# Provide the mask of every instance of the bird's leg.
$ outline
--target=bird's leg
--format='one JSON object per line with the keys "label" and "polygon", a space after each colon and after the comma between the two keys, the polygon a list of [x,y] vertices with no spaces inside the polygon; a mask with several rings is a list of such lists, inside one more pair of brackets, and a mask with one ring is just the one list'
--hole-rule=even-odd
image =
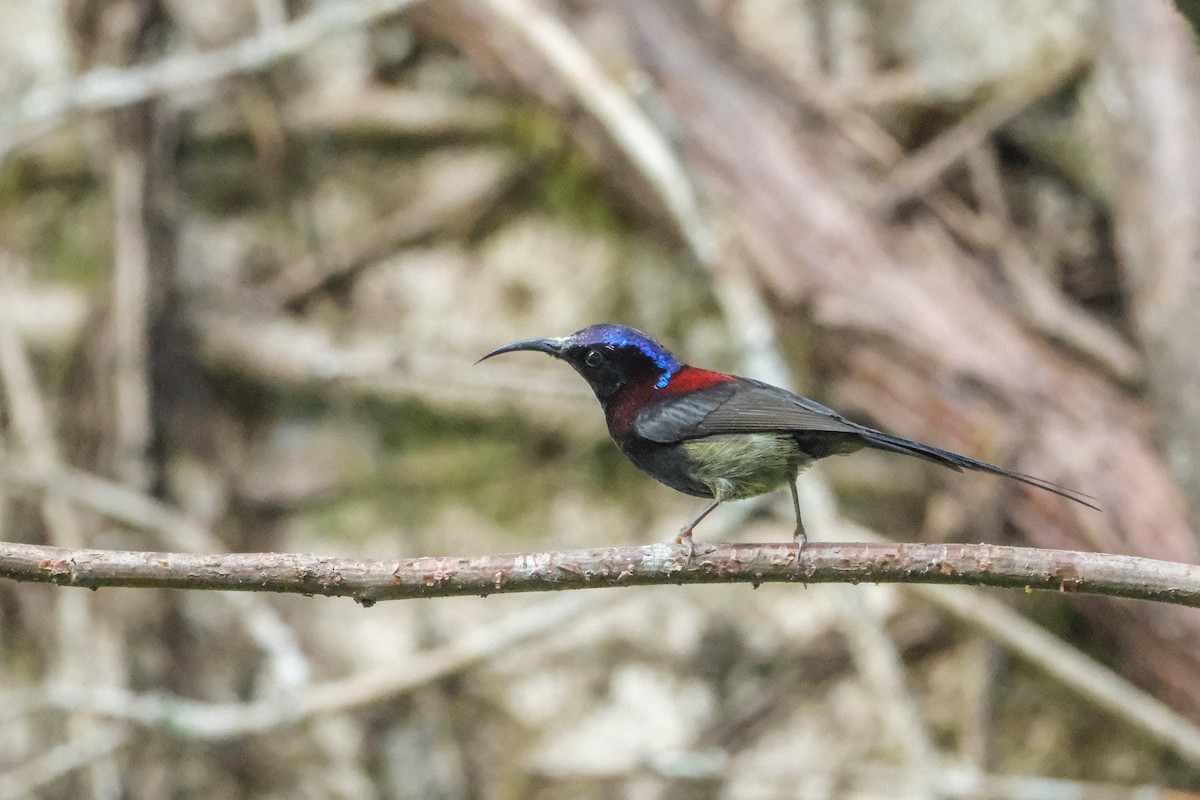
{"label": "bird's leg", "polygon": [[699,514],[682,527],[677,535],[676,542],[680,544],[687,543],[689,550],[689,559],[695,554],[695,545],[692,536],[693,530],[696,526],[702,520],[718,506],[721,501],[718,497],[711,501]]}
{"label": "bird's leg", "polygon": [[789,484],[794,506],[796,525],[793,539],[798,545],[801,553],[808,541],[802,520],[796,483],[796,479],[794,478]]}

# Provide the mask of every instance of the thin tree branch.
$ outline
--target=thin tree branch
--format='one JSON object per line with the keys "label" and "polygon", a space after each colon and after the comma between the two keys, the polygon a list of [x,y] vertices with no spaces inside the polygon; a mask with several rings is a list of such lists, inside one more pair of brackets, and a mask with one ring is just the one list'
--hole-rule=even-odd
{"label": "thin tree branch", "polygon": [[958,584],[1085,593],[1200,606],[1200,566],[1120,555],[974,544],[810,543],[800,555],[795,543],[701,544],[690,559],[684,546],[652,545],[470,557],[426,557],[380,561],[282,553],[198,554],[73,549],[0,542],[0,578],[90,588],[125,587],[255,591],[350,597],[366,605],[382,600],[626,586],[729,583],[909,583]]}

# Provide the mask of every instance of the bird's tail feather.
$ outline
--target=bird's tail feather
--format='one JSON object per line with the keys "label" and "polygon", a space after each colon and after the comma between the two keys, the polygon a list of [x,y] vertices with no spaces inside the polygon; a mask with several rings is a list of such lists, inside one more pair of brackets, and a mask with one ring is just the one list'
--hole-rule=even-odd
{"label": "bird's tail feather", "polygon": [[868,429],[860,434],[868,447],[896,452],[921,458],[960,471],[968,469],[1006,477],[1063,497],[1096,510],[1101,510],[1094,502],[1096,498],[1066,487],[1033,476],[1006,469],[993,464],[903,438]]}

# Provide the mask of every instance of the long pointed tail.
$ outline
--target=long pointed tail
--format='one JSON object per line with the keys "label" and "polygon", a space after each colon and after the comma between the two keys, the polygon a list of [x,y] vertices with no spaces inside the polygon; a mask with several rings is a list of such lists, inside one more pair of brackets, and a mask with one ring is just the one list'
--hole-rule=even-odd
{"label": "long pointed tail", "polygon": [[983,461],[871,429],[866,429],[859,434],[868,447],[896,452],[921,458],[960,471],[967,469],[1003,476],[1063,497],[1096,510],[1102,510],[1093,502],[1097,498],[1030,475],[1017,472]]}

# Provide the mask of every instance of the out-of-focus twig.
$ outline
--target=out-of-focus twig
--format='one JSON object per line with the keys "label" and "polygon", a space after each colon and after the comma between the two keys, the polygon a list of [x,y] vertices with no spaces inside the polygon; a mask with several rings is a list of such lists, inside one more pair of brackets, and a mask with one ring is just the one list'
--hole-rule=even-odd
{"label": "out-of-focus twig", "polygon": [[953,587],[937,592],[929,591],[927,587],[913,587],[929,599],[1002,642],[1014,653],[1098,705],[1147,732],[1195,765],[1200,763],[1200,729],[1165,703],[1142,691],[1111,670],[1095,661],[1041,627],[994,600],[983,598]]}
{"label": "out-of-focus twig", "polygon": [[[756,765],[756,774],[748,777],[737,776],[739,791],[753,797],[829,796],[827,792],[805,792],[801,787],[810,784],[822,787],[836,786],[846,796],[908,797],[896,789],[921,779],[937,787],[937,796],[946,800],[1097,800],[1197,800],[1197,794],[1165,787],[1148,785],[1134,786],[1031,775],[1016,775],[987,773],[970,769],[923,765],[918,776],[901,767],[876,763],[850,765],[843,769],[802,766],[785,758],[763,765]],[[691,758],[707,767],[696,777],[727,778],[731,769],[730,760],[710,752],[701,754],[681,754],[674,760],[650,764],[662,777],[677,778],[676,761]],[[555,773],[555,779],[585,777],[581,775]],[[598,776],[593,772],[586,776],[594,781]]]}
{"label": "out-of-focus twig", "polygon": [[[982,226],[988,229],[982,235],[976,234],[972,243],[995,252],[1023,315],[1035,329],[1103,366],[1124,382],[1133,382],[1141,376],[1142,362],[1140,354],[1112,329],[1066,299],[1056,286],[1040,272],[1033,256],[1024,245],[1009,232],[1011,220],[1008,207],[1000,183],[999,165],[991,143],[983,142],[966,156],[968,168],[976,184],[981,203],[994,224]],[[950,195],[944,194],[930,204],[943,209]]]}
{"label": "out-of-focus twig", "polygon": [[[174,697],[133,693],[122,689],[99,690],[59,685],[36,691],[27,690],[9,695],[3,705],[13,713],[28,714],[40,707],[84,709],[105,716],[148,726],[166,728],[184,738],[227,739],[266,732],[284,726],[297,724],[317,716],[354,709],[390,698],[464,669],[522,643],[557,630],[596,605],[579,595],[542,602],[458,637],[442,647],[416,654],[402,664],[390,663],[343,678],[299,689],[291,697],[244,703],[206,703]],[[618,616],[625,611],[620,604],[606,611]]]}
{"label": "out-of-focus twig", "polygon": [[128,741],[128,734],[111,725],[98,726],[74,739],[63,743],[36,757],[26,761],[19,766],[0,774],[0,800],[20,800],[36,796],[40,787],[75,770],[110,756]]}
{"label": "out-of-focus twig", "polygon": [[196,314],[201,356],[206,364],[250,375],[259,375],[287,385],[326,386],[333,390],[387,397],[418,397],[428,401],[469,408],[479,413],[495,412],[497,395],[513,394],[536,406],[543,419],[567,418],[592,400],[586,385],[558,370],[533,367],[499,375],[489,370],[469,369],[471,361],[486,350],[455,358],[413,351],[392,335],[365,334],[340,338],[321,323],[294,319],[282,315],[260,316],[214,314]]}
{"label": "out-of-focus twig", "polygon": [[114,265],[112,287],[112,315],[114,358],[112,381],[114,423],[112,465],[117,475],[129,485],[143,489],[148,488],[150,477],[147,461],[152,435],[148,336],[150,292],[150,255],[146,222],[147,162],[139,141],[118,141],[113,161]]}
{"label": "out-of-focus twig", "polygon": [[1142,372],[1139,354],[1112,330],[1067,302],[1053,286],[1039,278],[1028,254],[1006,231],[1004,223],[1009,222],[1006,208],[991,205],[988,210],[1001,224],[975,217],[956,195],[940,188],[935,181],[947,169],[964,156],[974,174],[987,162],[987,136],[1041,97],[1063,85],[1081,70],[1086,61],[1079,57],[1066,65],[1000,94],[906,161],[900,143],[866,114],[839,100],[835,92],[813,82],[801,87],[838,125],[848,138],[884,166],[894,169],[878,190],[876,209],[887,213],[898,204],[917,194],[948,226],[974,246],[997,253],[1020,308],[1031,326],[1102,366],[1123,382],[1135,382]]}
{"label": "out-of-focus twig", "polygon": [[333,98],[305,95],[287,105],[284,115],[290,129],[300,132],[354,136],[374,133],[391,136],[462,137],[495,134],[506,120],[506,107],[497,100],[484,97],[465,97],[460,94],[444,90],[395,86],[368,85],[356,93]]}
{"label": "out-of-focus twig", "polygon": [[[1006,274],[1025,321],[1040,332],[1081,354],[1122,382],[1134,383],[1142,376],[1141,356],[1114,331],[1071,304],[1048,282],[1039,278],[1025,259],[1014,258],[1006,249],[1012,242],[1009,232],[993,218],[981,216],[970,209],[958,195],[938,183],[923,187],[920,198],[954,234],[981,251],[996,253],[1006,268]],[[881,167],[899,170],[906,152],[894,136],[864,111],[849,103],[830,82],[812,79],[797,85],[801,94],[835,125],[843,136]],[[946,157],[973,142],[977,145],[963,153],[972,169],[979,158],[978,153],[989,148],[985,135],[977,140],[966,138],[952,151],[948,150]],[[1069,79],[1071,72],[1059,75],[1061,80]]]}
{"label": "out-of-focus twig", "polygon": [[497,159],[492,151],[438,157],[418,171],[415,187],[408,193],[411,198],[391,213],[348,236],[324,254],[306,256],[283,268],[264,289],[279,304],[285,306],[301,303],[334,281],[346,279],[371,261],[380,258],[406,243],[445,229],[467,230],[493,205],[508,186],[515,173],[515,165],[508,159]]}
{"label": "out-of-focus twig", "polygon": [[712,264],[717,256],[717,242],[701,211],[691,178],[660,131],[621,87],[609,77],[569,28],[547,11],[529,0],[484,0],[487,6],[535,50],[571,89],[573,95],[604,127],[612,140],[656,191],[697,261],[707,266]]}
{"label": "out-of-focus twig", "polygon": [[1200,367],[1195,348],[1200,335],[1200,162],[1196,157],[1196,142],[1200,140],[1200,62],[1193,31],[1173,3],[1158,1],[1130,4],[1109,0],[1098,5],[1102,44],[1100,66],[1110,94],[1105,103],[1118,157],[1118,178],[1121,188],[1114,214],[1114,226],[1130,313],[1145,356],[1150,395],[1156,409],[1159,435],[1172,470],[1188,501],[1193,530],[1200,528]]}
{"label": "out-of-focus twig", "polygon": [[1064,82],[1081,71],[1088,63],[1086,59],[1078,57],[1045,72],[1030,76],[1027,80],[1014,82],[1000,89],[995,96],[896,167],[879,187],[873,204],[877,213],[887,215],[902,203],[932,186],[944,172],[989,135],[1039,99],[1060,88]]}
{"label": "out-of-focus twig", "polygon": [[[8,402],[14,437],[36,474],[51,475],[58,467],[60,459],[55,431],[47,406],[42,396],[25,343],[10,319],[0,315],[0,388]],[[60,678],[71,681],[80,680],[97,666],[91,660],[88,643],[94,630],[90,597],[58,597],[55,604],[58,657],[57,662]],[[51,540],[66,548],[83,548],[85,534],[82,520],[74,507],[60,497],[45,495],[41,501],[42,516]],[[91,795],[98,798],[109,794],[115,782],[115,765],[103,753],[90,760]],[[68,728],[74,736],[89,740],[98,730],[91,719],[74,714],[68,720]],[[0,296],[9,297],[16,270],[12,259],[0,255]]]}
{"label": "out-of-focus twig", "polygon": [[[9,406],[9,416],[15,442],[25,454],[32,469],[41,474],[50,474],[58,464],[58,450],[52,425],[47,413],[22,336],[9,317],[0,313],[0,387]],[[0,307],[16,303],[12,288],[17,267],[7,255],[0,254]],[[64,522],[62,529],[65,533],[67,546],[76,546],[81,538],[74,533],[77,527],[73,522]]]}
{"label": "out-of-focus twig", "polygon": [[63,84],[33,89],[11,103],[0,117],[0,159],[13,148],[54,126],[72,112],[118,108],[160,95],[181,93],[210,85],[236,74],[263,69],[301,52],[327,37],[359,28],[417,4],[421,0],[355,0],[351,2],[322,3],[305,16],[284,25],[266,27],[254,36],[221,49],[172,56],[151,64],[120,69],[98,68]]}

